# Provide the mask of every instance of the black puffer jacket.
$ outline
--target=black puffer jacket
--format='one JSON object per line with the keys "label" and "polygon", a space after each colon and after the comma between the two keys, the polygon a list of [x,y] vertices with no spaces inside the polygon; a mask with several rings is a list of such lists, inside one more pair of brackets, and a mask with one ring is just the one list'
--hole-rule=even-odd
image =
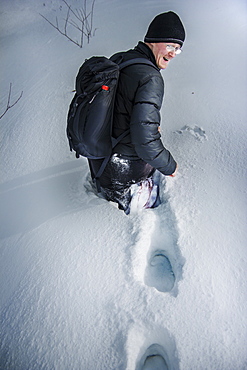
{"label": "black puffer jacket", "polygon": [[[164,83],[160,72],[150,65],[134,65],[124,68],[120,75],[119,83],[116,98],[113,133],[114,137],[118,137],[123,132],[130,128],[130,134],[123,139],[117,146],[114,151],[129,159],[135,159],[140,158],[165,175],[170,175],[175,171],[176,163],[172,156],[162,143],[160,134],[158,130],[160,123],[160,110],[162,103],[164,91]],[[146,44],[139,42],[135,48],[123,53],[117,53],[111,59],[116,62],[129,60],[135,58],[145,58],[151,60],[156,66],[154,56],[151,50]]]}

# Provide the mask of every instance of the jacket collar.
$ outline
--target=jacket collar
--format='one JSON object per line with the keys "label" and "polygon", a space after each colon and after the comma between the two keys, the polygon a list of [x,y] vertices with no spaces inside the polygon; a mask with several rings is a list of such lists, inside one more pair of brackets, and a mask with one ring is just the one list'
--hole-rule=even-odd
{"label": "jacket collar", "polygon": [[133,49],[139,52],[144,55],[148,59],[157,66],[156,63],[156,61],[152,51],[146,44],[140,41],[139,42],[135,48]]}

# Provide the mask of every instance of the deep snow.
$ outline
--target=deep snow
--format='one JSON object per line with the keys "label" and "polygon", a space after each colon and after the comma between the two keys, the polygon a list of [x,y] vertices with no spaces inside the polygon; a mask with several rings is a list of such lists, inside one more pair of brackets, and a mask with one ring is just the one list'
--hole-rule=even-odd
{"label": "deep snow", "polygon": [[[12,82],[12,102],[23,92],[23,98],[1,118],[1,268],[1,369],[122,369],[135,370],[148,346],[156,343],[162,346],[170,369],[192,370],[247,370],[246,341],[247,328],[246,259],[246,146],[247,94],[246,61],[247,9],[245,0],[165,1],[96,0],[94,18],[95,36],[80,49],[67,40],[48,24],[39,13],[53,20],[65,11],[60,0],[29,1],[0,0],[1,80],[0,114],[5,110],[9,86]],[[166,95],[162,109],[162,133],[164,142],[179,163],[178,177],[162,179],[162,205],[154,210],[147,210],[128,216],[94,194],[90,188],[86,159],[76,160],[69,151],[65,131],[67,109],[73,94],[75,76],[82,61],[92,55],[107,55],[133,47],[144,36],[148,24],[155,15],[171,9],[181,16],[187,31],[187,37],[182,55],[177,57],[162,74],[166,85]],[[169,291],[168,271],[160,265],[160,275],[149,262],[154,251],[164,252],[169,259],[175,276],[175,286]],[[78,6],[79,0],[70,3]]]}

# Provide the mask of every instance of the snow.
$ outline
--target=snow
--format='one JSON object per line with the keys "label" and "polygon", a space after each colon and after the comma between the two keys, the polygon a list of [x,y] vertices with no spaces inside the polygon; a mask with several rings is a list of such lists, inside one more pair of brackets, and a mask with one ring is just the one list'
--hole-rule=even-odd
{"label": "snow", "polygon": [[[61,35],[42,18],[41,14],[54,21],[56,16],[61,19],[66,6],[59,0],[13,1],[2,0],[0,8],[1,78],[0,114],[5,111],[10,83],[12,83],[12,103],[23,93],[22,99],[1,118],[1,263],[0,268],[1,290],[1,369],[122,369],[133,370],[140,367],[147,349],[155,343],[161,350],[169,369],[194,370],[247,370],[246,341],[247,330],[246,249],[246,122],[247,118],[246,97],[247,93],[246,62],[247,9],[245,0],[188,1],[96,0],[94,15],[95,36],[80,49]],[[165,97],[162,109],[162,134],[164,142],[179,163],[179,172],[176,178],[162,178],[161,196],[163,202],[156,210],[144,210],[128,216],[92,192],[88,178],[88,167],[85,159],[76,160],[69,150],[65,133],[67,109],[73,94],[75,77],[81,63],[91,55],[107,55],[131,48],[143,39],[148,24],[155,15],[169,9],[177,12],[185,24],[187,36],[183,51],[162,74],[165,80]],[[151,259],[157,251],[169,259],[176,281],[162,256]],[[70,4],[78,7],[79,1],[71,0]]]}

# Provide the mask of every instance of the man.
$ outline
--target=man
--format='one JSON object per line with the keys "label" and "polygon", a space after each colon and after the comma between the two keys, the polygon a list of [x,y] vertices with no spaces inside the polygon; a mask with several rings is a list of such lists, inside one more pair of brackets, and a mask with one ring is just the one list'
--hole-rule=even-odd
{"label": "man", "polygon": [[[159,69],[165,69],[173,58],[180,53],[185,37],[185,31],[182,23],[178,15],[170,11],[156,16],[150,24],[143,42],[139,42],[135,48],[128,51],[115,54],[110,58],[117,63],[136,58],[144,58],[152,62],[156,67],[144,64],[138,64],[129,66],[121,70],[116,97],[113,126],[113,136],[116,138],[129,129],[127,134],[114,149],[113,154],[103,173],[100,178],[100,182],[103,194],[106,199],[118,203],[119,208],[124,210],[128,215],[131,205],[134,188],[141,198],[144,193],[143,208],[154,208],[159,204],[158,187],[153,176],[156,170],[165,175],[175,176],[177,171],[177,165],[170,152],[164,147],[159,130],[160,124],[160,113],[164,92],[164,83]],[[101,164],[101,160],[89,160],[92,177],[96,173]]]}

